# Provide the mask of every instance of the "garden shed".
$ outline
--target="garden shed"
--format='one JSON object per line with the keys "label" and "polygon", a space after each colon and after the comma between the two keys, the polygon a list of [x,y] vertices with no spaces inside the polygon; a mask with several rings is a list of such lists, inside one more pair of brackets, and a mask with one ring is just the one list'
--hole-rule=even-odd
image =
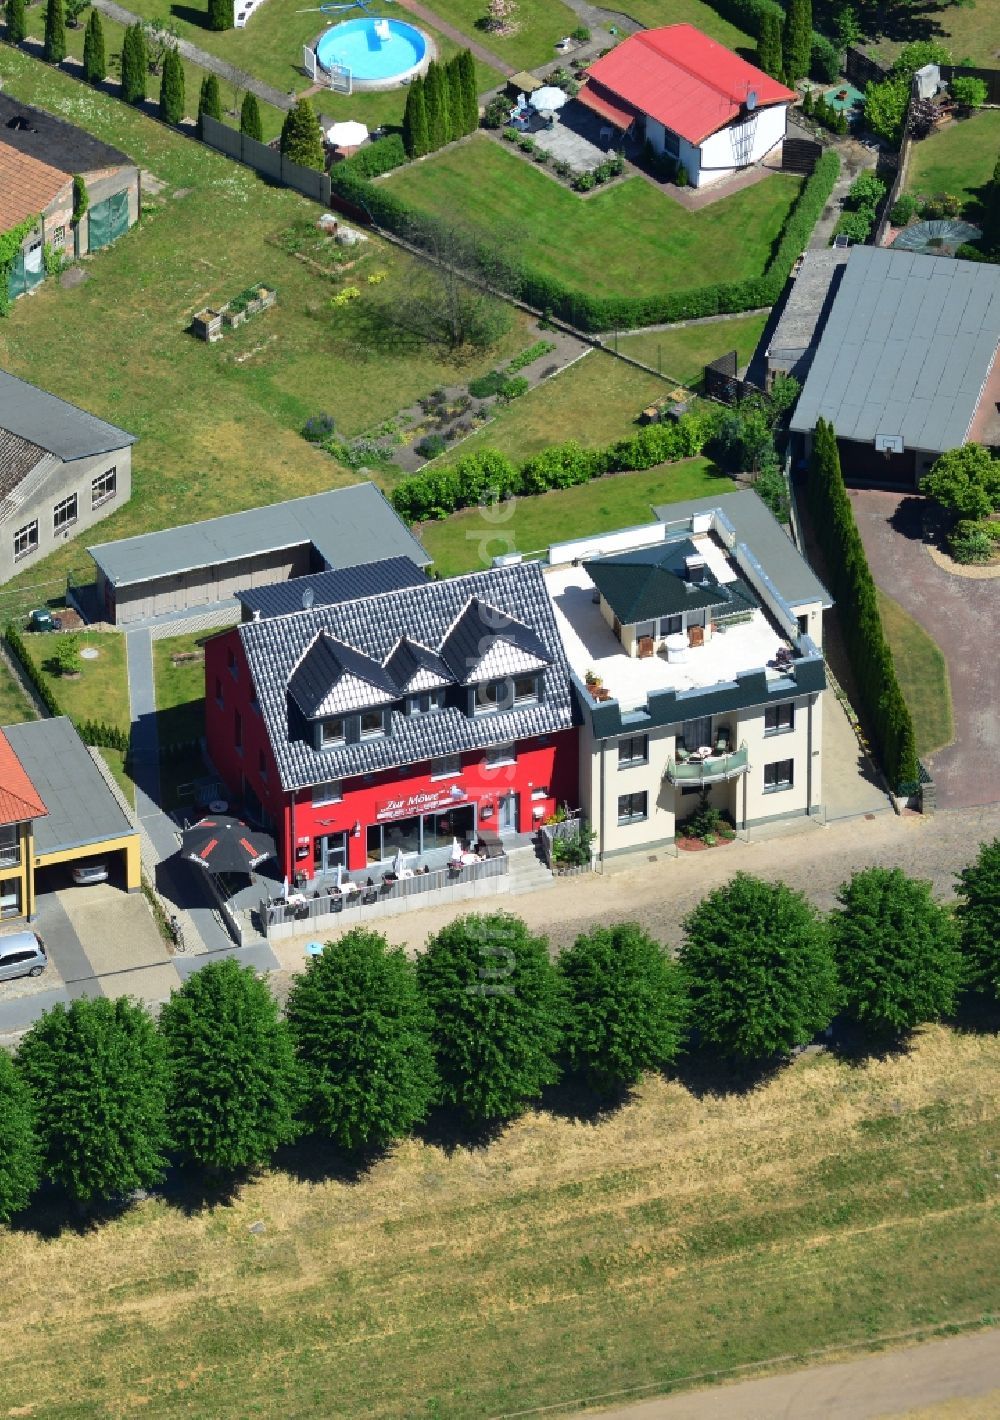
{"label": "garden shed", "polygon": [[89,547],[95,566],[98,603],[107,622],[122,625],[228,601],[242,592],[297,577],[402,556],[424,569],[431,559],[373,483],[365,482],[176,528]]}

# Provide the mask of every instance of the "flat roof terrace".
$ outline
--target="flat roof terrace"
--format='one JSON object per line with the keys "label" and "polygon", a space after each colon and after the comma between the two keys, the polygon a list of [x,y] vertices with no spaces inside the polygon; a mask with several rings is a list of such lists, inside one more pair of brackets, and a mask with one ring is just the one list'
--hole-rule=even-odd
{"label": "flat roof terrace", "polygon": [[791,645],[759,607],[752,612],[750,619],[715,631],[702,647],[687,647],[683,660],[669,661],[662,650],[647,658],[630,657],[604,619],[595,598],[595,586],[581,566],[563,565],[545,571],[545,580],[569,663],[581,681],[589,670],[600,676],[605,687],[624,712],[644,707],[651,693],[662,690],[687,691],[732,682],[742,673],[763,669],[770,680],[788,674],[771,666],[780,648],[791,649]]}

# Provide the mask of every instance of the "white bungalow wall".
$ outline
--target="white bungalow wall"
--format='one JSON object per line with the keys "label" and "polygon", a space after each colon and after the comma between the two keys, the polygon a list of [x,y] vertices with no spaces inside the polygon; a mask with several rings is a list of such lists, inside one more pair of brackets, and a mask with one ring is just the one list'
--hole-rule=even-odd
{"label": "white bungalow wall", "polygon": [[667,152],[678,159],[687,170],[690,184],[695,187],[705,186],[726,177],[739,167],[758,162],[783,141],[786,131],[787,105],[778,104],[757,111],[749,154],[745,155],[735,132],[739,124],[728,125],[709,136],[698,148],[674,133],[668,134],[663,125],[647,115],[645,122],[646,136],[657,153]]}

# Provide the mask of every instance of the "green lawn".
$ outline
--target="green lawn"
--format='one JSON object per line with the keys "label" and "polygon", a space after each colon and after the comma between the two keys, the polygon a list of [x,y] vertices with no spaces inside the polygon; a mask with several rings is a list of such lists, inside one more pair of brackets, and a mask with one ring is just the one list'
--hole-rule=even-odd
{"label": "green lawn", "polygon": [[[57,112],[121,147],[168,186],[146,205],[142,222],[112,248],[83,263],[89,279],[70,291],[49,280],[0,323],[0,366],[40,384],[135,433],[132,501],[100,526],[101,540],[174,525],[355,481],[359,478],[301,439],[299,431],[308,416],[327,411],[348,436],[379,422],[440,384],[462,383],[524,347],[526,320],[519,316],[498,349],[454,357],[434,346],[403,347],[373,340],[366,326],[366,273],[388,272],[382,291],[407,286],[411,260],[373,238],[343,282],[357,282],[363,297],[344,309],[332,310],[329,298],[338,288],[272,242],[297,219],[314,218],[318,209],[294,193],[264,184],[250,171],[22,54],[4,47],[4,91]],[[227,299],[255,280],[268,280],[278,288],[278,306],[209,347],[185,331],[192,313],[205,304]],[[73,542],[21,573],[21,585],[62,577],[68,568],[93,572],[81,542]]]}
{"label": "green lawn", "polygon": [[[927,139],[913,145],[907,179],[907,191],[928,196],[945,192],[957,196],[972,209],[980,208],[1000,150],[1000,110],[984,110],[968,120],[952,122]],[[974,209],[968,213],[970,220],[975,221],[977,213]]]}
{"label": "green lawn", "polygon": [[386,180],[392,193],[428,212],[464,219],[471,225],[494,231],[526,263],[571,285],[599,293],[644,295],[686,289],[721,279],[737,280],[761,273],[799,188],[799,179],[775,175],[693,214],[637,176],[584,199],[505,147],[480,134],[425,161],[397,171]]}
{"label": "green lawn", "polygon": [[703,0],[630,0],[627,9],[628,14],[648,28],[679,23],[692,24],[717,41],[751,60],[756,53],[756,40],[719,15],[715,9]]}
{"label": "green lawn", "polygon": [[619,1111],[590,1120],[531,1110],[484,1147],[406,1142],[356,1176],[315,1149],[298,1154],[304,1174],[268,1173],[235,1189],[232,1205],[197,1206],[188,1192],[173,1205],[155,1196],[90,1227],[5,1230],[0,1258],[3,1317],[19,1339],[5,1354],[0,1391],[3,1413],[67,1420],[282,1417],[292,1420],[482,1420],[503,1415],[577,1415],[588,1403],[622,1405],[752,1368],[791,1369],[814,1362],[820,1350],[878,1350],[903,1338],[996,1324],[1000,1192],[995,1155],[1000,1116],[1000,1042],[996,1035],[930,1027],[903,1050],[854,1061],[808,1055],[749,1091],[717,1092],[653,1075]]}
{"label": "green lawn", "polygon": [[446,576],[487,567],[494,556],[514,550],[533,554],[558,541],[653,521],[652,506],[732,490],[734,485],[706,459],[696,458],[644,471],[608,476],[580,486],[512,500],[493,509],[471,508],[440,521],[419,525],[417,532],[441,575]]}
{"label": "green lawn", "polygon": [[705,365],[736,348],[740,368],[748,363],[759,342],[768,318],[766,314],[738,317],[729,320],[687,326],[667,331],[620,335],[617,344],[621,351],[643,361],[681,383],[700,387]]}
{"label": "green lawn", "polygon": [[201,652],[199,641],[204,639],[204,634],[157,639],[153,644],[154,673],[158,732],[161,744],[181,743],[199,738],[205,734],[204,713],[205,682],[203,658],[197,662],[174,665],[171,658],[176,653]]}
{"label": "green lawn", "polygon": [[918,755],[925,756],[950,743],[954,736],[950,682],[945,658],[937,645],[918,623],[896,602],[879,589],[878,594],[881,617],[903,694],[913,719]]}
{"label": "green lawn", "polygon": [[[917,7],[880,7],[874,12],[882,17],[887,31],[870,49],[884,63],[889,63],[898,55],[905,41],[920,38],[930,38],[949,47],[956,62],[968,58],[975,67],[997,68],[1000,45],[1000,0],[976,0],[963,4],[948,2],[936,4],[932,0]],[[893,34],[893,18],[898,15],[904,35]]]}
{"label": "green lawn", "polygon": [[30,702],[15,677],[4,661],[0,658],[0,725],[19,723],[26,720],[37,718]]}
{"label": "green lawn", "polygon": [[477,24],[486,17],[488,10],[487,0],[433,0],[432,10],[512,66],[515,70],[532,69],[559,58],[554,45],[580,25],[580,20],[563,0],[516,0],[516,33],[506,39],[480,29]]}
{"label": "green lawn", "polygon": [[57,637],[68,633],[26,635],[23,639],[28,653],[64,712],[78,721],[87,720],[100,721],[128,732],[131,724],[124,635],[116,632],[85,632],[77,634],[78,646],[98,649],[97,660],[79,659],[80,674],[75,678],[64,677],[52,664],[51,659]]}

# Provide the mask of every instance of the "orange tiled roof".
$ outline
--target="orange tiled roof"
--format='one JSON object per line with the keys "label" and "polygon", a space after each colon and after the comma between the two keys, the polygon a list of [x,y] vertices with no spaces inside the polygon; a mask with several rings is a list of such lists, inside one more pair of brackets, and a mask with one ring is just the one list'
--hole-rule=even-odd
{"label": "orange tiled roof", "polygon": [[48,815],[48,811],[2,730],[0,730],[0,824],[11,824]]}
{"label": "orange tiled roof", "polygon": [[0,142],[0,232],[8,231],[23,221],[40,213],[69,181],[67,175],[34,157]]}

